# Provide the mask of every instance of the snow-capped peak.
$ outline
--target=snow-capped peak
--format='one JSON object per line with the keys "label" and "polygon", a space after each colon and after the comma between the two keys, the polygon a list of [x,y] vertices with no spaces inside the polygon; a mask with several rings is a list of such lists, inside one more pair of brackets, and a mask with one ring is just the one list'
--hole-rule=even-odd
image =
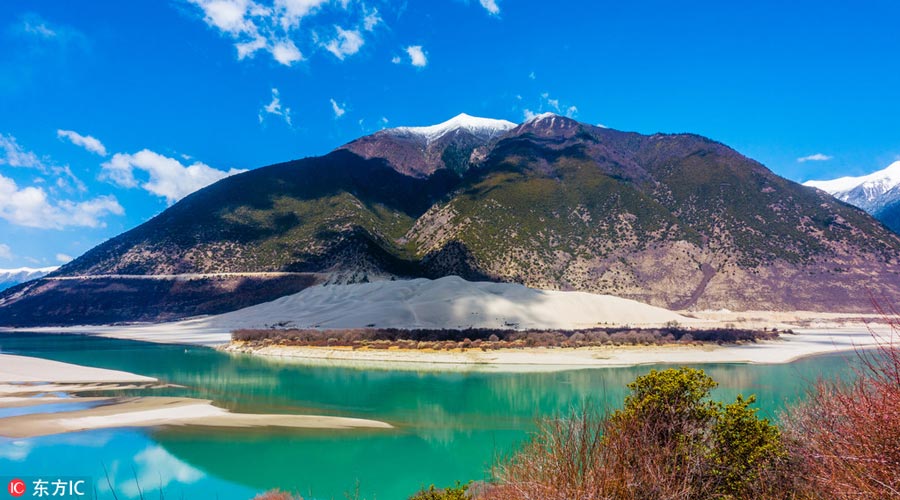
{"label": "snow-capped peak", "polygon": [[387,131],[395,134],[423,136],[429,144],[449,133],[459,130],[465,130],[473,134],[490,139],[498,136],[514,128],[517,124],[504,120],[475,117],[462,113],[440,124],[422,127],[399,127]]}
{"label": "snow-capped peak", "polygon": [[849,191],[858,187],[887,190],[900,185],[900,161],[896,161],[884,169],[864,176],[848,176],[830,180],[823,181],[811,180],[804,183],[804,185],[817,188],[832,194],[836,194]]}
{"label": "snow-capped peak", "polygon": [[39,273],[48,274],[58,269],[58,266],[51,266],[53,267],[33,268],[29,267],[25,267],[10,269],[0,269],[0,275],[11,274],[37,274]]}
{"label": "snow-capped peak", "polygon": [[534,123],[542,121],[546,119],[550,119],[555,121],[555,118],[562,116],[552,112],[545,112],[533,116],[527,119],[525,124]]}
{"label": "snow-capped peak", "polygon": [[551,112],[547,112],[535,115],[526,120],[523,124],[524,127],[531,127],[540,126],[540,128],[557,129],[561,130],[566,129],[571,129],[579,126],[578,122],[571,118]]}
{"label": "snow-capped peak", "polygon": [[885,169],[863,176],[849,176],[823,181],[811,180],[804,183],[804,185],[817,188],[827,192],[841,200],[847,202],[874,214],[882,208],[900,197],[900,161],[895,161]]}

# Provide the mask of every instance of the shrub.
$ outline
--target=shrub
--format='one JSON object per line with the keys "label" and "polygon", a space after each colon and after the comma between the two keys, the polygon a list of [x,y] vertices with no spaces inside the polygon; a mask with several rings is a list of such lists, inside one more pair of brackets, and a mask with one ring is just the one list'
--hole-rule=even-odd
{"label": "shrub", "polygon": [[900,318],[895,314],[890,319],[892,330],[890,339],[883,339],[876,351],[859,351],[860,365],[853,380],[819,380],[810,390],[804,403],[788,411],[785,416],[786,432],[791,452],[799,462],[805,489],[828,498],[841,499],[858,498],[875,499],[900,498],[900,352],[894,344],[894,337],[900,328]]}
{"label": "shrub", "polygon": [[740,398],[728,405],[710,400],[710,391],[717,384],[700,370],[684,368],[650,372],[629,385],[631,392],[622,409],[604,417],[589,409],[573,413],[567,418],[548,419],[541,422],[538,431],[522,450],[494,468],[496,483],[485,487],[485,500],[564,499],[631,499],[788,498],[793,487],[787,478],[786,455],[779,431],[765,419],[758,418],[755,410],[750,408],[753,398]]}
{"label": "shrub", "polygon": [[436,489],[432,484],[428,489],[424,489],[412,496],[409,500],[470,500],[470,497],[467,491],[470,485],[461,485],[458,481],[455,486],[443,489]]}

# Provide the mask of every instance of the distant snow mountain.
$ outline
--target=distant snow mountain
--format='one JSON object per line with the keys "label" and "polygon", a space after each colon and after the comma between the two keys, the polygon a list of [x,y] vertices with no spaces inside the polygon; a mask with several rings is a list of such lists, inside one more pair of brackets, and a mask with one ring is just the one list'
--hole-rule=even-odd
{"label": "distant snow mountain", "polygon": [[58,269],[58,267],[32,268],[23,267],[15,269],[0,269],[0,290],[6,289],[21,283],[42,277]]}
{"label": "distant snow mountain", "polygon": [[900,161],[896,161],[884,169],[867,175],[854,177],[849,176],[830,180],[821,181],[815,180],[807,181],[804,185],[820,189],[831,194],[842,201],[858,207],[873,215],[895,231],[900,233],[900,186]]}

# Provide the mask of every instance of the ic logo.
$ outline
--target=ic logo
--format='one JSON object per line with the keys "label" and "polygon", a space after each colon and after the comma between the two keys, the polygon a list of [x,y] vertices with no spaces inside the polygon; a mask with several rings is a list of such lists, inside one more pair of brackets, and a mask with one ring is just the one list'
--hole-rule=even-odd
{"label": "ic logo", "polygon": [[20,479],[13,479],[8,485],[8,490],[9,494],[13,497],[20,497],[24,495],[26,491],[26,486],[25,482]]}

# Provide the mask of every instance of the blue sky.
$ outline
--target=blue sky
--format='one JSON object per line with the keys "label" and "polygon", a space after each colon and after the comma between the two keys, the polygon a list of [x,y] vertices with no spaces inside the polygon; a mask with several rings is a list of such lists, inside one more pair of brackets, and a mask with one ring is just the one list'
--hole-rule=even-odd
{"label": "blue sky", "polygon": [[150,218],[187,193],[232,172],[321,153],[385,126],[436,124],[461,112],[519,122],[530,112],[555,111],[588,123],[641,132],[694,132],[720,140],[795,181],[865,173],[883,168],[900,156],[900,39],[896,32],[900,2],[872,0],[855,6],[846,1],[740,2],[469,0],[133,0],[125,1],[5,0],[0,11],[0,267],[54,265]]}

